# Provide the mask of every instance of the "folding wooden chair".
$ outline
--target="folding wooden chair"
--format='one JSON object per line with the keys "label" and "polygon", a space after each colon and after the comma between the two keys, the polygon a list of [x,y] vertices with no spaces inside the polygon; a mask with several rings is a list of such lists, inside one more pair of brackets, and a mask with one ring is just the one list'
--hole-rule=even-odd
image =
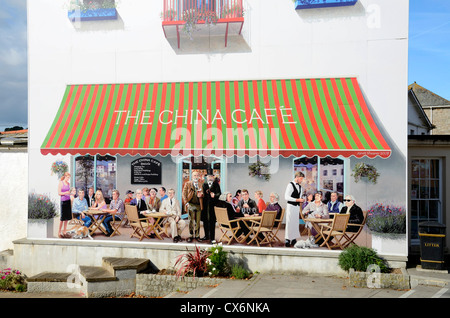
{"label": "folding wooden chair", "polygon": [[349,246],[351,244],[357,244],[353,241],[358,237],[365,225],[367,220],[368,213],[367,211],[363,211],[363,216],[364,216],[363,220],[361,224],[358,224],[348,223],[347,226],[356,227],[358,227],[358,230],[355,232],[346,232],[344,236],[344,237],[346,240],[343,244],[344,249],[345,248]]}
{"label": "folding wooden chair", "polygon": [[221,238],[217,241],[221,242],[224,237],[226,237],[228,241],[228,245],[234,240],[239,243],[241,243],[237,237],[236,236],[237,231],[240,229],[239,220],[229,220],[228,214],[226,208],[216,207],[214,207],[217,221],[219,229],[221,230],[222,234]]}
{"label": "folding wooden chair", "polygon": [[[336,214],[333,219],[331,226],[325,225],[321,225],[320,234],[325,241],[319,246],[327,245],[328,249],[331,249],[337,247],[344,248],[340,241],[341,241],[345,234],[346,229],[350,214]],[[329,245],[333,239],[337,242],[333,245]]]}
{"label": "folding wooden chair", "polygon": [[276,240],[280,242],[282,242],[283,241],[279,239],[281,238],[278,238],[277,234],[281,227],[285,212],[285,209],[282,209],[280,217],[275,219],[275,223],[274,228],[271,235],[273,235],[274,240]]}
{"label": "folding wooden chair", "polygon": [[247,243],[250,244],[255,240],[258,246],[262,244],[268,244],[271,246],[274,239],[272,231],[273,231],[274,224],[276,216],[277,211],[263,211],[262,215],[261,220],[252,220],[251,233],[250,235],[253,235],[253,238]]}
{"label": "folding wooden chair", "polygon": [[150,237],[146,235],[146,230],[150,225],[147,218],[139,218],[139,213],[138,215],[137,207],[132,205],[126,205],[125,207],[125,211],[130,225],[134,232],[130,235],[130,239],[132,237],[138,237],[140,242],[144,237],[150,239]]}
{"label": "folding wooden chair", "polygon": [[113,230],[112,234],[109,236],[111,237],[115,235],[121,235],[121,232],[120,234],[119,229],[124,223],[126,219],[126,215],[125,210],[124,212],[115,214],[112,219],[110,224]]}

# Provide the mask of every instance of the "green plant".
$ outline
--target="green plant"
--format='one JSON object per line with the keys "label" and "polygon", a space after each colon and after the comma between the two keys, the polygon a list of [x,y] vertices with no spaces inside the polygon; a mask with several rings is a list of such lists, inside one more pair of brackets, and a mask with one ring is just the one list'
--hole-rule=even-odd
{"label": "green plant", "polygon": [[209,250],[209,255],[206,261],[207,263],[208,271],[210,276],[228,276],[230,269],[228,263],[228,253],[223,250],[222,243],[214,244]]}
{"label": "green plant", "polygon": [[244,15],[244,10],[239,4],[235,4],[230,7],[226,6],[222,9],[222,17],[243,17]]}
{"label": "green plant", "polygon": [[28,196],[28,219],[51,219],[57,216],[56,207],[55,203],[51,200],[48,196],[40,194],[30,193]]}
{"label": "green plant", "polygon": [[208,251],[200,249],[199,247],[195,246],[195,252],[188,252],[184,254],[177,256],[174,267],[178,267],[176,274],[177,277],[183,277],[187,275],[200,276],[198,277],[204,276],[208,269],[207,263],[206,261],[210,253]]}
{"label": "green plant", "polygon": [[12,270],[11,268],[7,268],[0,271],[0,289],[7,290],[13,290],[22,292],[26,290],[26,278],[21,272],[17,270]]}
{"label": "green plant", "polygon": [[70,9],[73,10],[79,10],[83,12],[86,12],[87,10],[106,9],[110,9],[115,8],[117,7],[116,2],[115,0],[85,0],[87,1],[79,0],[71,0],[70,5]]}
{"label": "green plant", "polygon": [[265,181],[269,181],[271,177],[270,173],[269,172],[269,165],[263,163],[258,160],[256,163],[249,165],[248,170],[249,168],[249,176],[256,177],[254,176],[264,179]]}
{"label": "green plant", "polygon": [[183,20],[185,23],[183,27],[183,31],[192,39],[192,33],[196,28],[196,24],[200,21],[204,21],[205,24],[214,24],[217,22],[218,18],[214,10],[206,10],[188,9],[183,12]]}
{"label": "green plant", "polygon": [[391,272],[386,260],[379,256],[374,249],[361,246],[353,245],[343,250],[339,256],[338,264],[343,270],[347,271],[352,268],[356,271],[360,271],[365,272],[370,265],[376,265],[380,268],[380,272],[385,273]]}
{"label": "green plant", "polygon": [[160,16],[163,21],[173,21],[175,18],[177,14],[176,11],[172,9],[169,9],[164,12],[161,13]]}
{"label": "green plant", "polygon": [[371,231],[381,233],[404,234],[406,233],[406,211],[403,207],[387,205],[376,203],[369,207],[367,221],[367,225]]}
{"label": "green plant", "polygon": [[231,271],[231,276],[237,279],[247,279],[249,276],[250,278],[250,272],[248,271],[242,266],[238,264],[236,264],[232,266]]}
{"label": "green plant", "polygon": [[354,179],[357,184],[361,178],[362,177],[367,177],[369,181],[375,184],[377,183],[377,179],[380,175],[377,171],[377,169],[372,165],[364,163],[357,163],[353,169],[352,172],[353,170],[352,176],[354,176]]}
{"label": "green plant", "polygon": [[61,178],[64,173],[68,171],[68,166],[66,162],[60,160],[54,162],[51,167],[51,175],[57,174],[58,178]]}

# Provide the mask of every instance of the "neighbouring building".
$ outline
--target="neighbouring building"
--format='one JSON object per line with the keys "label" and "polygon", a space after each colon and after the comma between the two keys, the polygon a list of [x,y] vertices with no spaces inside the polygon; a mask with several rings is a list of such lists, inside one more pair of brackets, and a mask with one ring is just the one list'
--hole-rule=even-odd
{"label": "neighbouring building", "polygon": [[2,221],[0,224],[0,252],[8,249],[12,249],[13,245],[12,241],[18,239],[25,237],[27,234],[27,214],[28,174],[28,155],[27,151],[28,145],[28,129],[16,131],[0,132],[0,174],[1,178],[0,187],[0,192],[3,198],[0,208],[0,217]]}
{"label": "neighbouring building", "polygon": [[[420,249],[419,224],[430,220],[444,224],[448,227],[448,221],[450,214],[450,207],[447,199],[450,195],[450,169],[449,165],[450,153],[450,136],[448,126],[450,115],[449,101],[415,83],[409,85],[409,113],[408,118],[409,133],[408,140],[409,190],[410,232],[410,253],[418,253]],[[447,234],[445,252],[448,253],[448,247],[450,243],[450,239]]]}

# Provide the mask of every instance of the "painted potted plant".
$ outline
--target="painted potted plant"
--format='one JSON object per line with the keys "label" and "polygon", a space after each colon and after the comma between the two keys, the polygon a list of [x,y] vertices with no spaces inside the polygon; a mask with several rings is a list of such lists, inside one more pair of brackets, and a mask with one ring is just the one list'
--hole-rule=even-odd
{"label": "painted potted plant", "polygon": [[271,176],[269,172],[269,165],[263,163],[258,160],[256,163],[249,165],[248,170],[249,168],[249,176],[256,177],[263,179],[266,181],[270,181]]}
{"label": "painted potted plant", "polygon": [[51,167],[51,175],[52,175],[56,174],[58,178],[61,178],[64,173],[68,171],[68,167],[67,163],[61,160],[58,160],[54,162]]}
{"label": "painted potted plant", "polygon": [[214,24],[218,21],[218,18],[215,11],[211,10],[204,10],[191,9],[183,11],[183,20],[185,23],[183,27],[183,31],[188,35],[191,40],[192,38],[192,34],[195,29],[196,31],[196,25],[199,21],[203,21],[204,23],[209,25]]}
{"label": "painted potted plant", "polygon": [[372,236],[372,247],[380,253],[405,254],[407,246],[406,237],[406,210],[404,207],[393,205],[387,205],[380,203],[375,203],[368,208],[367,225],[371,232]]}
{"label": "painted potted plant", "polygon": [[367,178],[368,181],[373,183],[376,184],[377,180],[380,175],[377,170],[376,167],[370,164],[362,163],[357,163],[353,169],[352,172],[352,176],[354,177],[355,183],[359,182],[362,178]]}
{"label": "painted potted plant", "polygon": [[58,215],[56,210],[56,206],[54,202],[46,195],[39,194],[33,193],[28,194],[28,238],[44,238],[53,237],[53,224],[54,218]]}

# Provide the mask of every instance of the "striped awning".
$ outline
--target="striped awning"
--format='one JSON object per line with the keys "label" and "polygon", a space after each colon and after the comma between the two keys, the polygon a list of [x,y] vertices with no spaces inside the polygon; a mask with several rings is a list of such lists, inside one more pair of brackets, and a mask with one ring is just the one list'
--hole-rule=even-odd
{"label": "striped awning", "polygon": [[62,102],[41,148],[42,154],[159,155],[193,155],[240,156],[246,155],[275,156],[321,156],[390,157],[391,150],[374,121],[355,78],[333,78],[329,79],[305,79],[159,83],[76,85],[67,86]]}

